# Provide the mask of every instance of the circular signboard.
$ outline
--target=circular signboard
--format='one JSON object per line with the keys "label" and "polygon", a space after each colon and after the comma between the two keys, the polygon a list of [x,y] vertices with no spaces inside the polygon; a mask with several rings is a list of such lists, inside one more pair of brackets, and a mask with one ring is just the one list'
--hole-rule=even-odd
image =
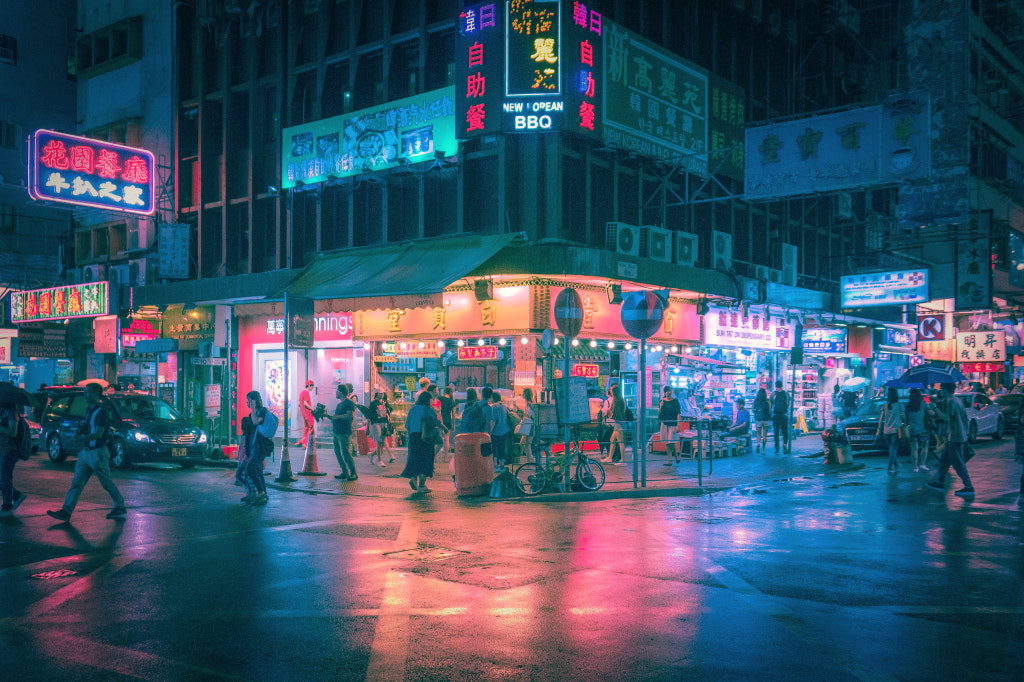
{"label": "circular signboard", "polygon": [[638,339],[645,339],[653,335],[661,328],[664,318],[665,302],[662,297],[651,291],[637,291],[626,296],[621,307],[621,321],[626,332],[632,337]]}
{"label": "circular signboard", "polygon": [[576,337],[582,328],[583,316],[582,300],[576,290],[571,288],[565,288],[558,294],[554,306],[554,314],[557,327],[566,337]]}

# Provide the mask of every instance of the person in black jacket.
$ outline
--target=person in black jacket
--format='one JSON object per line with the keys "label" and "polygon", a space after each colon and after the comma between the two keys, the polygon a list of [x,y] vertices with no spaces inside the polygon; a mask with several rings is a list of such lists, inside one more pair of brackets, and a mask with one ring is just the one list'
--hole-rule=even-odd
{"label": "person in black jacket", "polygon": [[783,381],[776,381],[776,389],[772,397],[772,415],[775,455],[780,455],[780,436],[782,437],[785,452],[790,449],[789,404],[789,396],[783,389]]}
{"label": "person in black jacket", "polygon": [[677,464],[680,460],[677,449],[678,448],[676,436],[681,409],[678,399],[674,397],[672,387],[666,385],[663,390],[663,397],[659,405],[658,419],[660,424],[659,440],[666,445],[667,458],[664,466],[670,466],[674,460]]}

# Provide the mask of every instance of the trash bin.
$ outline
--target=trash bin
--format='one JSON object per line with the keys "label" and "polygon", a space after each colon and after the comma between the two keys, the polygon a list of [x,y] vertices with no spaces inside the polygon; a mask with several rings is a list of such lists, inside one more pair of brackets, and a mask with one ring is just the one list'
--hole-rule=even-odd
{"label": "trash bin", "polygon": [[454,456],[453,460],[454,466],[456,494],[460,496],[480,496],[489,494],[494,473],[490,437],[488,433],[466,433],[455,435]]}
{"label": "trash bin", "polygon": [[366,427],[355,430],[355,439],[357,455],[362,456],[366,456],[370,451]]}

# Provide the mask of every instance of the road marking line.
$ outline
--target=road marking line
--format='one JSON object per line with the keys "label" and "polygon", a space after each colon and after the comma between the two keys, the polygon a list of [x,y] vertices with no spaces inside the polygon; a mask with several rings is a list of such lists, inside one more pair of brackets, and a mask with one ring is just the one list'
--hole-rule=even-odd
{"label": "road marking line", "polygon": [[113,557],[105,564],[73,581],[29,606],[26,610],[26,616],[31,618],[40,616],[58,607],[94,587],[97,580],[107,577],[117,572],[134,561],[136,557],[129,555],[119,555]]}
{"label": "road marking line", "polygon": [[[395,569],[389,569],[386,576],[381,605],[367,668],[366,680],[404,680],[406,676],[406,666],[408,657],[411,586],[412,574]],[[405,549],[417,545],[420,522],[409,517],[403,522],[395,543],[395,550]]]}

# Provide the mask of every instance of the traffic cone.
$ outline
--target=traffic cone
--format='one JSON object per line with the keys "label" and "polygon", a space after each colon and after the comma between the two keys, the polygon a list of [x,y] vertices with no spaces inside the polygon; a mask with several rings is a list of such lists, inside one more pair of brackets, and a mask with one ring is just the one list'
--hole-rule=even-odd
{"label": "traffic cone", "polygon": [[285,443],[282,449],[282,461],[279,476],[274,480],[279,483],[293,482],[298,480],[292,475],[292,470],[288,450],[287,443]]}
{"label": "traffic cone", "polygon": [[318,463],[316,451],[315,433],[310,433],[308,436],[304,459],[303,468],[300,472],[297,472],[298,475],[309,476],[323,476],[327,473],[318,471]]}

